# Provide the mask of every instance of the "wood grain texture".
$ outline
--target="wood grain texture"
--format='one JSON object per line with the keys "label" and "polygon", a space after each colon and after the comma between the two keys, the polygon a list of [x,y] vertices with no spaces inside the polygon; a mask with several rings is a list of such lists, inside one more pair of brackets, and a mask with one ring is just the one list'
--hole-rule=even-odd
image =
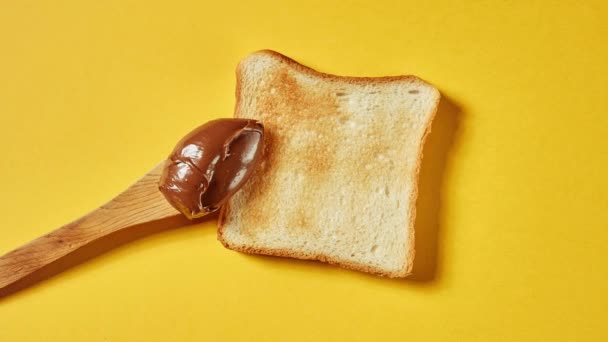
{"label": "wood grain texture", "polygon": [[168,203],[158,189],[158,182],[163,164],[161,163],[135,183],[108,203],[88,214],[76,220],[0,257],[0,289],[17,281],[48,264],[93,241],[114,232],[137,225],[163,219],[181,214]]}

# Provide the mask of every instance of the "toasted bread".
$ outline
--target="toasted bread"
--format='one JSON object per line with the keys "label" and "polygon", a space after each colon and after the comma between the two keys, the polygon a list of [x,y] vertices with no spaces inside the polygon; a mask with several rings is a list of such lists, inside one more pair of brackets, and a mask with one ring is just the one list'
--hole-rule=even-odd
{"label": "toasted bread", "polygon": [[361,271],[393,277],[404,277],[411,272],[414,255],[414,227],[418,176],[422,155],[422,148],[441,97],[437,89],[415,76],[373,77],[344,77],[320,73],[274,51],[264,50],[249,55],[238,65],[235,117],[256,119],[264,123],[266,135],[264,143],[265,160],[249,181],[222,209],[219,220],[218,238],[227,248],[245,252],[323,261]]}

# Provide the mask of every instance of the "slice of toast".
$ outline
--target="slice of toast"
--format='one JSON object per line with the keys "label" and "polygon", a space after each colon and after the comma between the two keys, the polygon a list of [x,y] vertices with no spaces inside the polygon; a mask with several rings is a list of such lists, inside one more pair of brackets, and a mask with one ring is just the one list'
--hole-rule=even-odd
{"label": "slice of toast", "polygon": [[248,55],[238,66],[235,117],[260,120],[265,125],[264,161],[249,181],[222,209],[219,220],[218,239],[228,248],[244,252],[318,260],[357,270],[393,277],[404,277],[411,272],[414,255],[414,226],[418,176],[422,155],[422,148],[441,97],[437,89],[415,76],[377,77],[343,77],[320,73],[276,52],[265,50]]}

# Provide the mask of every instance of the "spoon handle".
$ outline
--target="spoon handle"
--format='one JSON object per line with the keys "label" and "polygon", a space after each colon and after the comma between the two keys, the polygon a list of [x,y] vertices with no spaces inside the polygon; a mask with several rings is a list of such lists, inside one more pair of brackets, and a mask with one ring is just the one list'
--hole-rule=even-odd
{"label": "spoon handle", "polygon": [[182,215],[169,204],[158,189],[158,183],[163,164],[161,163],[142,178],[109,202],[90,213],[84,216],[0,257],[0,289],[7,286],[79,248],[97,239],[122,229],[178,215]]}

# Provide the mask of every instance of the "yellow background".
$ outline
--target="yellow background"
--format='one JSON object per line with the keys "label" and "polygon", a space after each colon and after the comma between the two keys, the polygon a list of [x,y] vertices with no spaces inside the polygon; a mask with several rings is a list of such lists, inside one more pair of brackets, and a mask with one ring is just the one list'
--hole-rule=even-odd
{"label": "yellow background", "polygon": [[0,300],[0,341],[213,341],[228,340],[305,341],[316,340],[383,341],[608,341],[608,268],[606,261],[608,238],[608,5],[603,1],[430,1],[365,1],[334,4],[324,1],[256,1],[245,4],[235,1],[4,1],[0,5],[0,254],[18,246],[89,211],[107,201],[165,157],[181,135],[209,119],[232,116],[236,63],[249,52],[264,48],[274,49],[322,71],[343,75],[372,76],[413,73],[435,84],[445,96],[425,151],[417,225],[418,249],[414,276],[408,280],[389,280],[314,263],[243,255],[223,248],[216,240],[214,223],[124,237],[116,249],[109,243],[56,269],[67,269]]}

